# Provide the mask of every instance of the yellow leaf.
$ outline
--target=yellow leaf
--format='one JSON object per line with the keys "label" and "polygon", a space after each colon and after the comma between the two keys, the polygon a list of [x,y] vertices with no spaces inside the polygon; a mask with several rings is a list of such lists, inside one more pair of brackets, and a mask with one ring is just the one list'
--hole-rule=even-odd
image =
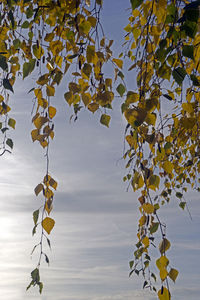
{"label": "yellow leaf", "polygon": [[152,214],[154,211],[154,206],[152,204],[148,203],[144,203],[142,206],[143,209],[145,213],[150,214]]}
{"label": "yellow leaf", "polygon": [[174,165],[169,161],[165,161],[167,162],[164,162],[162,168],[163,166],[163,169],[167,172],[165,173],[171,174],[172,173],[174,169]]}
{"label": "yellow leaf", "polygon": [[37,197],[38,195],[43,189],[43,184],[39,183],[41,184],[39,184],[35,187],[34,191]]}
{"label": "yellow leaf", "polygon": [[97,22],[97,19],[95,17],[91,16],[89,16],[87,20],[89,21],[92,27],[95,27]]}
{"label": "yellow leaf", "polygon": [[169,275],[170,278],[175,282],[177,277],[179,273],[178,270],[171,268],[171,269],[168,275]]}
{"label": "yellow leaf", "polygon": [[51,189],[47,187],[44,191],[44,196],[48,199],[49,199],[53,198],[54,194]]}
{"label": "yellow leaf", "polygon": [[39,130],[37,129],[35,129],[31,131],[31,136],[34,143],[35,139],[36,141],[39,135]]}
{"label": "yellow leaf", "polygon": [[52,53],[55,57],[62,51],[64,46],[63,47],[63,43],[59,40],[55,40],[57,41],[51,41],[49,47]]}
{"label": "yellow leaf", "polygon": [[39,129],[48,121],[48,118],[44,117],[39,116],[41,117],[36,118],[33,122],[36,128]]}
{"label": "yellow leaf", "polygon": [[52,86],[47,85],[46,90],[47,96],[54,96],[55,94],[55,88]]}
{"label": "yellow leaf", "polygon": [[51,176],[49,175],[45,175],[43,181],[43,183],[47,186],[49,186],[49,182],[51,178]]}
{"label": "yellow leaf", "polygon": [[144,215],[140,218],[139,223],[140,227],[141,226],[145,225],[146,221],[146,216]]}
{"label": "yellow leaf", "polygon": [[39,87],[38,89],[34,89],[34,93],[37,99],[41,99],[42,97],[42,91]]}
{"label": "yellow leaf", "polygon": [[49,117],[52,119],[56,114],[56,108],[51,106],[50,105],[48,109]]}
{"label": "yellow leaf", "polygon": [[146,248],[149,247],[149,239],[146,235],[143,240],[142,241],[142,242]]}
{"label": "yellow leaf", "polygon": [[134,191],[135,191],[141,188],[142,186],[143,188],[144,182],[143,176],[138,172],[134,172],[136,173],[134,175],[131,183]]}
{"label": "yellow leaf", "polygon": [[131,135],[127,135],[126,137],[126,141],[127,141],[130,147],[134,147],[134,146],[137,142],[137,137]]}
{"label": "yellow leaf", "polygon": [[167,288],[166,287],[162,287],[158,292],[158,294],[159,300],[170,300],[171,298],[170,294]]}
{"label": "yellow leaf", "polygon": [[157,115],[154,113],[148,113],[145,119],[145,121],[148,125],[152,125],[155,126]]}
{"label": "yellow leaf", "polygon": [[169,249],[171,245],[169,241],[165,238],[162,238],[164,239],[160,242],[159,247],[160,253],[162,254]]}
{"label": "yellow leaf", "polygon": [[156,260],[156,266],[157,266],[159,270],[163,268],[167,267],[167,266],[169,263],[169,261],[166,256],[162,255],[159,259]]}
{"label": "yellow leaf", "polygon": [[138,101],[139,99],[139,94],[136,93],[131,91],[128,91],[127,93],[127,97],[125,103],[128,104],[134,103]]}
{"label": "yellow leaf", "polygon": [[112,58],[114,59],[112,60],[121,70],[123,66],[123,60],[119,59]]}
{"label": "yellow leaf", "polygon": [[90,63],[94,62],[95,56],[95,46],[91,45],[88,45],[87,47],[86,54],[87,62]]}
{"label": "yellow leaf", "polygon": [[96,103],[95,102],[91,103],[87,106],[90,111],[94,113],[99,107],[100,106]]}
{"label": "yellow leaf", "polygon": [[91,101],[91,95],[88,93],[84,93],[81,95],[82,99],[82,100],[85,106],[87,106]]}
{"label": "yellow leaf", "polygon": [[55,224],[55,222],[52,218],[46,217],[42,222],[42,226],[45,231],[49,234],[50,234],[50,233],[53,228]]}
{"label": "yellow leaf", "polygon": [[160,277],[163,282],[166,278],[168,274],[167,270],[163,267],[160,269]]}
{"label": "yellow leaf", "polygon": [[57,186],[57,182],[52,178],[50,178],[49,182],[50,186],[52,186],[56,191]]}
{"label": "yellow leaf", "polygon": [[40,145],[44,148],[48,146],[48,142],[47,141],[43,139],[43,140],[40,141]]}
{"label": "yellow leaf", "polygon": [[88,21],[84,20],[79,26],[79,31],[80,29],[81,33],[83,33],[87,35],[90,31],[92,24]]}

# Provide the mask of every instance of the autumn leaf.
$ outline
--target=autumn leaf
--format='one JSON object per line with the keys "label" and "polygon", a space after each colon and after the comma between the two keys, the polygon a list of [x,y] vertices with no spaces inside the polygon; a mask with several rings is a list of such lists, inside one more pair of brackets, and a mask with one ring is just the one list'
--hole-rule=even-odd
{"label": "autumn leaf", "polygon": [[52,218],[48,217],[46,217],[42,222],[42,226],[45,231],[49,234],[50,234],[55,224],[55,222]]}

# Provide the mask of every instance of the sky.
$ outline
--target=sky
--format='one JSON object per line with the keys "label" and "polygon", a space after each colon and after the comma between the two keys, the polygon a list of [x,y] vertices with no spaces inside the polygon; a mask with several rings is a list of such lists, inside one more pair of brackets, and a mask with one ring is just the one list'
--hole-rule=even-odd
{"label": "sky", "polygon": [[[125,173],[125,164],[122,158],[124,145],[123,140],[125,124],[120,114],[121,99],[115,98],[115,109],[112,113],[112,119],[109,129],[100,125],[98,112],[93,115],[86,111],[81,113],[77,122],[69,122],[71,112],[63,97],[67,83],[63,84],[52,101],[56,103],[58,112],[55,118],[55,138],[50,147],[50,173],[58,182],[58,190],[55,194],[54,209],[51,215],[55,220],[55,226],[50,236],[52,251],[46,250],[50,260],[49,268],[44,261],[41,267],[41,278],[44,283],[43,294],[39,295],[37,288],[33,288],[26,292],[26,287],[30,281],[30,273],[36,266],[38,257],[36,251],[32,258],[30,254],[34,245],[39,241],[39,233],[32,237],[32,229],[33,225],[32,214],[42,203],[42,199],[34,196],[34,187],[43,179],[45,172],[45,164],[44,153],[39,145],[32,143],[30,132],[32,128],[31,122],[32,96],[26,92],[32,88],[32,82],[29,78],[23,82],[19,81],[15,87],[15,94],[11,97],[12,115],[17,121],[16,129],[12,136],[14,143],[14,149],[11,155],[6,153],[1,159],[0,187],[0,292],[2,300],[131,300],[135,299],[144,300],[151,300],[156,299],[155,294],[148,291],[142,290],[143,280],[135,275],[129,278],[129,262],[133,257],[134,245],[136,241],[138,207],[137,194],[129,190],[122,180]],[[199,253],[200,249],[200,237],[199,233],[200,223],[199,195],[189,191],[187,200],[192,217],[192,221],[187,212],[181,210],[174,198],[162,213],[162,218],[167,224],[167,234],[172,244],[171,248],[168,252],[168,257],[172,266],[180,271],[175,285],[171,282],[172,299],[180,300],[187,299],[194,300],[198,299],[200,291],[199,283],[200,267]],[[127,23],[129,0],[109,0],[104,3],[103,23],[105,31],[110,38],[117,41],[114,50],[118,51],[123,40],[123,28]],[[129,85],[134,88],[134,72],[128,78]],[[160,254],[156,253],[151,260],[156,260]]]}

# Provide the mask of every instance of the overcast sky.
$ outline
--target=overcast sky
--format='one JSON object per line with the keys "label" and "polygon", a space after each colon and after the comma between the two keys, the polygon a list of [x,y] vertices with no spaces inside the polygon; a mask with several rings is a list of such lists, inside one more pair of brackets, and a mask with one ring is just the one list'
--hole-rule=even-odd
{"label": "overcast sky", "polygon": [[[112,120],[109,129],[99,124],[100,113],[96,112],[94,116],[86,111],[81,113],[77,123],[69,122],[71,112],[63,97],[67,84],[63,84],[52,101],[57,103],[56,132],[55,138],[50,147],[50,173],[59,183],[54,202],[54,209],[51,216],[57,221],[50,237],[53,251],[46,250],[51,261],[49,268],[44,261],[41,270],[41,278],[44,283],[44,289],[41,297],[37,288],[30,289],[27,293],[25,290],[30,281],[30,273],[36,266],[38,257],[36,252],[31,260],[30,255],[33,245],[39,241],[39,234],[32,238],[31,233],[33,225],[32,212],[42,204],[41,199],[35,197],[33,191],[36,185],[43,179],[45,172],[45,164],[44,153],[37,143],[33,144],[30,137],[31,123],[32,96],[26,93],[32,86],[31,80],[19,81],[15,87],[15,95],[11,97],[12,115],[17,121],[16,129],[13,134],[14,146],[13,154],[1,156],[0,191],[0,295],[3,300],[129,300],[137,299],[142,300],[154,300],[156,296],[142,290],[143,279],[135,276],[128,278],[129,268],[128,262],[132,259],[136,239],[138,207],[137,194],[130,191],[126,192],[127,187],[122,180],[125,173],[124,163],[121,159],[123,152],[123,145],[124,123],[120,114],[120,98],[115,99],[116,107],[112,114]],[[173,248],[167,252],[171,266],[177,268],[180,273],[175,285],[171,282],[172,299],[180,300],[187,299],[194,300],[198,299],[200,292],[199,282],[200,268],[199,252],[200,246],[199,228],[200,224],[200,208],[198,195],[190,192],[187,200],[193,220],[191,221],[187,212],[182,212],[175,199],[163,210],[163,219],[168,224],[167,233]],[[123,28],[127,23],[129,0],[109,0],[104,3],[103,24],[108,37],[118,41],[114,46],[116,52],[123,40]],[[127,79],[132,89],[134,88],[134,73]],[[152,259],[158,258],[158,252]]]}

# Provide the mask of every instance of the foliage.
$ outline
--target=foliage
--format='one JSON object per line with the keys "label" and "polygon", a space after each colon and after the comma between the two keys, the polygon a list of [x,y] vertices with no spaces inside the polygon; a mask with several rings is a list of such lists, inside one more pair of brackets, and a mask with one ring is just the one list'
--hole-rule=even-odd
{"label": "foliage", "polygon": [[[157,247],[161,255],[156,261],[162,286],[157,294],[159,299],[171,299],[168,278],[175,282],[179,272],[171,266],[166,254],[171,244],[167,238],[166,229],[159,216],[160,208],[175,197],[182,209],[188,208],[184,195],[190,187],[199,191],[200,155],[199,131],[200,127],[200,92],[200,65],[199,2],[164,0],[153,1],[131,0],[132,9],[128,24],[125,28],[125,38],[124,49],[118,58],[114,57],[111,48],[113,41],[106,39],[100,19],[103,0],[68,0],[64,1],[36,0],[5,0],[1,3],[0,26],[0,79],[1,83],[0,110],[2,121],[0,125],[2,136],[1,155],[12,150],[13,142],[9,135],[11,129],[15,129],[16,121],[8,116],[10,111],[9,100],[10,94],[14,93],[14,84],[19,74],[25,79],[33,73],[38,75],[34,86],[30,91],[34,96],[32,140],[38,142],[45,151],[46,169],[44,178],[35,188],[35,195],[44,198],[43,205],[33,212],[33,236],[36,232],[37,227],[41,225],[41,235],[40,242],[34,246],[32,253],[39,247],[39,258],[37,267],[31,272],[31,282],[27,289],[37,284],[41,294],[43,286],[40,280],[39,270],[42,257],[49,264],[49,260],[43,249],[44,238],[50,247],[49,235],[55,224],[55,220],[49,217],[53,207],[54,193],[57,188],[57,183],[49,173],[49,142],[54,139],[54,118],[57,112],[56,107],[51,105],[51,100],[62,80],[70,73],[72,77],[64,94],[64,98],[68,105],[73,107],[74,113],[73,117],[76,121],[79,112],[85,108],[94,114],[97,110],[101,112],[100,123],[108,127],[111,119],[108,110],[112,109],[114,97],[113,86],[116,91],[116,95],[124,99],[121,110],[127,122],[125,137],[127,148],[124,154],[126,161],[127,174],[124,178],[132,187],[134,192],[140,189],[139,204],[138,240],[133,259],[130,263],[131,273],[144,275],[144,288],[157,289],[151,280],[156,281],[156,276],[151,270],[151,247]],[[134,70],[137,75],[137,90],[127,90],[122,64],[128,59],[130,64],[129,72]],[[105,64],[110,64],[113,69],[113,78],[107,77],[103,70]],[[160,231],[160,243],[156,246],[155,235]]]}

